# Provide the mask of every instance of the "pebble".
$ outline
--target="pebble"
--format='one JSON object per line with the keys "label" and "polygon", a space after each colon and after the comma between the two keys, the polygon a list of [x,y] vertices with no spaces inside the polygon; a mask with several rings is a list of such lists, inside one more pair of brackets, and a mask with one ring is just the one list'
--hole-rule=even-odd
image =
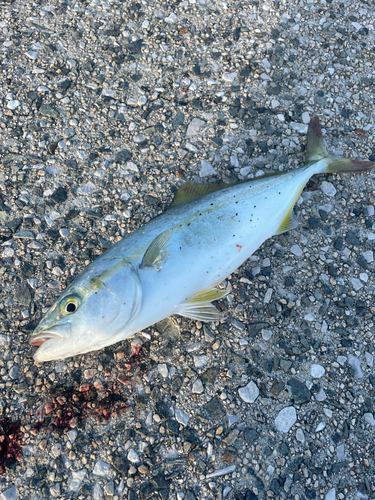
{"label": "pebble", "polygon": [[372,413],[365,413],[363,416],[364,421],[368,424],[372,426],[375,426],[375,421],[374,417]]}
{"label": "pebble", "polygon": [[352,285],[354,290],[357,291],[359,291],[364,286],[362,282],[359,279],[355,278],[351,278]]}
{"label": "pebble", "polygon": [[216,175],[217,173],[210,163],[204,160],[202,160],[201,163],[201,168],[199,172],[199,175],[201,178],[212,175]]}
{"label": "pebble", "polygon": [[7,104],[7,108],[13,111],[18,108],[21,104],[20,101],[16,100],[10,100]]}
{"label": "pebble", "polygon": [[311,366],[310,373],[313,378],[320,378],[324,376],[325,372],[325,368],[322,366],[318,364],[312,364]]}
{"label": "pebble", "polygon": [[205,355],[195,355],[196,356],[193,356],[195,368],[202,368],[207,365],[207,356]]}
{"label": "pebble", "polygon": [[296,432],[296,438],[299,442],[304,443],[305,441],[305,437],[302,429],[300,428],[298,428]]}
{"label": "pebble", "polygon": [[206,122],[198,118],[194,118],[190,123],[188,126],[186,133],[186,137],[192,137],[196,135],[199,131],[206,123]]}
{"label": "pebble", "polygon": [[303,254],[303,252],[301,248],[296,244],[294,244],[290,249],[291,253],[292,253],[297,257],[301,257]]}
{"label": "pebble", "polygon": [[327,196],[331,197],[335,196],[336,192],[337,192],[336,189],[332,183],[327,181],[322,181],[320,185],[320,187],[323,193]]}
{"label": "pebble", "polygon": [[181,424],[185,426],[188,424],[189,420],[189,416],[183,411],[179,409],[176,409],[175,412],[175,416],[177,421]]}
{"label": "pebble", "polygon": [[336,491],[334,487],[327,492],[325,496],[325,500],[336,500]]}
{"label": "pebble", "polygon": [[229,73],[224,73],[222,77],[223,80],[227,83],[233,83],[237,76],[237,72],[233,72]]}
{"label": "pebble", "polygon": [[206,475],[206,479],[209,479],[222,476],[225,475],[230,474],[236,470],[236,465],[232,465],[225,468],[217,470],[211,473]]}
{"label": "pebble", "polygon": [[128,452],[127,459],[132,463],[136,463],[140,462],[139,456],[138,455],[135,450],[131,448]]}
{"label": "pebble", "polygon": [[72,473],[68,480],[68,484],[67,493],[71,492],[76,493],[78,492],[82,482],[86,475],[87,471],[86,469],[81,469],[83,470],[77,471]]}
{"label": "pebble", "polygon": [[366,351],[365,353],[365,357],[367,366],[372,367],[374,363],[374,359],[373,355]]}
{"label": "pebble", "polygon": [[0,500],[17,500],[19,497],[18,488],[17,490],[16,486],[12,486],[12,487],[4,491],[0,494]]}
{"label": "pebble", "polygon": [[164,378],[167,378],[169,373],[167,365],[164,363],[162,364],[158,364],[158,371],[160,375]]}
{"label": "pebble", "polygon": [[296,423],[297,419],[297,415],[294,407],[284,407],[278,414],[274,422],[275,426],[277,430],[284,433],[288,433],[292,426]]}
{"label": "pebble", "polygon": [[326,426],[326,423],[324,422],[320,422],[317,427],[316,426],[315,432],[319,432],[323,430]]}
{"label": "pebble", "polygon": [[197,379],[194,383],[192,387],[192,392],[196,394],[200,394],[203,393],[204,389],[202,382],[200,379]]}
{"label": "pebble", "polygon": [[95,464],[93,471],[93,474],[98,476],[101,477],[107,477],[111,468],[111,465],[100,460],[98,460]]}
{"label": "pebble", "polygon": [[95,483],[92,489],[92,494],[93,500],[101,500],[103,497],[103,491],[99,483]]}
{"label": "pebble", "polygon": [[364,376],[363,372],[361,368],[361,363],[359,359],[358,358],[351,354],[349,354],[348,357],[348,364],[354,369],[355,377],[357,378],[361,378]]}
{"label": "pebble", "polygon": [[239,395],[244,402],[249,403],[254,403],[257,398],[259,395],[259,390],[255,382],[251,381],[246,385],[246,386],[239,389],[238,391]]}
{"label": "pebble", "polygon": [[266,341],[270,340],[273,334],[274,333],[270,330],[264,329],[261,330],[262,338]]}

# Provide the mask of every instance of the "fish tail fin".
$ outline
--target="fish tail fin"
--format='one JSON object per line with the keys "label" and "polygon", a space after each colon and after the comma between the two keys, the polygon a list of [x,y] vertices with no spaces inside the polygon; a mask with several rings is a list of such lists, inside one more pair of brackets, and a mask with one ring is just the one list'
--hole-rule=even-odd
{"label": "fish tail fin", "polygon": [[328,173],[361,172],[372,169],[375,165],[375,162],[371,161],[365,161],[355,160],[348,158],[335,158],[329,155],[325,147],[322,133],[318,117],[313,117],[310,122],[307,133],[306,159],[306,163],[314,163],[324,159],[327,160],[322,164],[324,165],[320,171],[320,173]]}

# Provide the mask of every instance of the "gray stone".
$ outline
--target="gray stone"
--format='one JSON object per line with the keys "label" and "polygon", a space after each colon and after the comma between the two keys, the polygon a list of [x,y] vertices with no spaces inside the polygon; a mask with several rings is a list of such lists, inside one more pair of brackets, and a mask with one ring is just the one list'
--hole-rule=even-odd
{"label": "gray stone", "polygon": [[254,403],[257,398],[259,395],[259,390],[255,382],[251,381],[244,387],[239,389],[238,392],[241,399],[247,403]]}
{"label": "gray stone", "polygon": [[325,372],[325,368],[322,366],[318,364],[312,364],[311,367],[310,372],[312,377],[315,378],[320,378],[324,376]]}
{"label": "gray stone", "polygon": [[201,168],[199,172],[199,175],[201,178],[212,175],[216,175],[217,173],[210,163],[204,160],[202,160],[201,163]]}
{"label": "gray stone", "polygon": [[103,491],[99,483],[95,483],[92,490],[92,494],[93,500],[101,500],[103,497]]}
{"label": "gray stone", "polygon": [[68,480],[68,485],[67,492],[78,492],[82,482],[87,472],[86,468],[72,473]]}
{"label": "gray stone", "polygon": [[296,423],[297,419],[296,411],[294,407],[284,407],[279,413],[276,418],[274,422],[276,429],[281,432],[286,433],[290,430],[292,426]]}
{"label": "gray stone", "polygon": [[361,378],[364,376],[363,372],[361,368],[361,363],[359,359],[358,358],[351,354],[349,354],[348,357],[348,364],[354,369],[355,377],[357,378]]}
{"label": "gray stone", "polygon": [[334,186],[331,182],[323,181],[322,182],[320,186],[321,189],[324,194],[331,197],[335,196],[336,192],[337,192]]}
{"label": "gray stone", "polygon": [[7,104],[7,108],[13,111],[18,108],[21,104],[20,101],[16,100],[10,100]]}
{"label": "gray stone", "polygon": [[140,460],[138,455],[134,449],[130,449],[127,456],[128,460],[132,463],[138,463]]}
{"label": "gray stone", "polygon": [[302,250],[298,245],[294,244],[290,249],[291,253],[293,253],[295,256],[300,257],[303,255],[303,251]]}
{"label": "gray stone", "polygon": [[364,421],[368,424],[372,426],[375,426],[375,421],[374,417],[372,413],[365,413],[363,416]]}
{"label": "gray stone", "polygon": [[16,486],[12,486],[12,487],[2,492],[0,496],[0,500],[17,500],[19,496],[18,489],[17,490]]}
{"label": "gray stone", "polygon": [[215,397],[211,399],[208,403],[205,404],[205,408],[210,417],[214,419],[220,419],[224,418],[226,414],[222,407],[221,403],[217,395]]}
{"label": "gray stone", "polygon": [[189,420],[189,416],[183,411],[179,409],[176,409],[175,412],[175,417],[178,422],[183,425],[186,426]]}
{"label": "gray stone", "polygon": [[27,282],[23,282],[15,286],[14,299],[20,304],[24,306],[29,306],[30,303],[32,299],[32,295],[31,290]]}
{"label": "gray stone", "polygon": [[297,379],[293,378],[290,378],[287,383],[291,390],[291,391],[294,401],[295,404],[302,404],[306,403],[310,400],[311,396],[310,392],[304,383],[303,383]]}
{"label": "gray stone", "polygon": [[98,460],[95,465],[93,470],[93,474],[98,476],[101,477],[107,477],[111,468],[111,465],[100,460]]}
{"label": "gray stone", "polygon": [[237,76],[237,72],[233,72],[229,73],[225,73],[222,75],[222,79],[227,83],[233,83]]}
{"label": "gray stone", "polygon": [[195,355],[196,356],[193,356],[195,368],[202,368],[207,365],[207,356],[205,355]]}
{"label": "gray stone", "polygon": [[186,134],[187,137],[192,137],[196,135],[199,131],[206,123],[206,122],[198,118],[194,118],[190,123],[187,129]]}
{"label": "gray stone", "polygon": [[327,492],[325,496],[325,500],[336,500],[336,491],[334,487]]}
{"label": "gray stone", "polygon": [[209,479],[225,475],[230,474],[236,470],[236,466],[235,465],[231,465],[231,466],[221,469],[215,471],[211,473],[206,475],[206,479]]}

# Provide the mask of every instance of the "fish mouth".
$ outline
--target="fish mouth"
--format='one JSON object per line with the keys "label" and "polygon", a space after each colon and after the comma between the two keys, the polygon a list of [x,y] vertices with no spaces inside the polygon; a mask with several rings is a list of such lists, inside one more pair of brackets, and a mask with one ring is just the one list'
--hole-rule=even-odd
{"label": "fish mouth", "polygon": [[63,337],[54,332],[44,331],[42,331],[31,338],[29,343],[33,346],[37,346],[38,347],[45,343],[47,341],[53,339],[58,340],[62,340]]}

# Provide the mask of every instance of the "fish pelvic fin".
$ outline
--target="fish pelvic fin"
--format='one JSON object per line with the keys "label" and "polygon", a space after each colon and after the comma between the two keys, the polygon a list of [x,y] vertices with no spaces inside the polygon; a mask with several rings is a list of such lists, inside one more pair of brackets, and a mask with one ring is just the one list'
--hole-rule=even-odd
{"label": "fish pelvic fin", "polygon": [[307,133],[306,158],[306,163],[309,164],[317,162],[321,160],[326,159],[322,167],[318,173],[330,173],[361,172],[372,169],[375,165],[375,162],[355,160],[348,158],[335,158],[329,155],[325,147],[322,133],[318,117],[316,115],[310,122]]}
{"label": "fish pelvic fin", "polygon": [[219,299],[227,295],[229,292],[225,290],[220,290],[215,288],[213,289],[206,289],[196,293],[177,307],[176,313],[182,316],[192,319],[205,322],[224,320],[224,316],[211,302]]}
{"label": "fish pelvic fin", "polygon": [[147,249],[143,257],[140,267],[152,267],[158,271],[160,271],[168,259],[171,253],[171,249],[167,246],[172,235],[173,231],[172,229],[167,229],[158,235],[151,243]]}

